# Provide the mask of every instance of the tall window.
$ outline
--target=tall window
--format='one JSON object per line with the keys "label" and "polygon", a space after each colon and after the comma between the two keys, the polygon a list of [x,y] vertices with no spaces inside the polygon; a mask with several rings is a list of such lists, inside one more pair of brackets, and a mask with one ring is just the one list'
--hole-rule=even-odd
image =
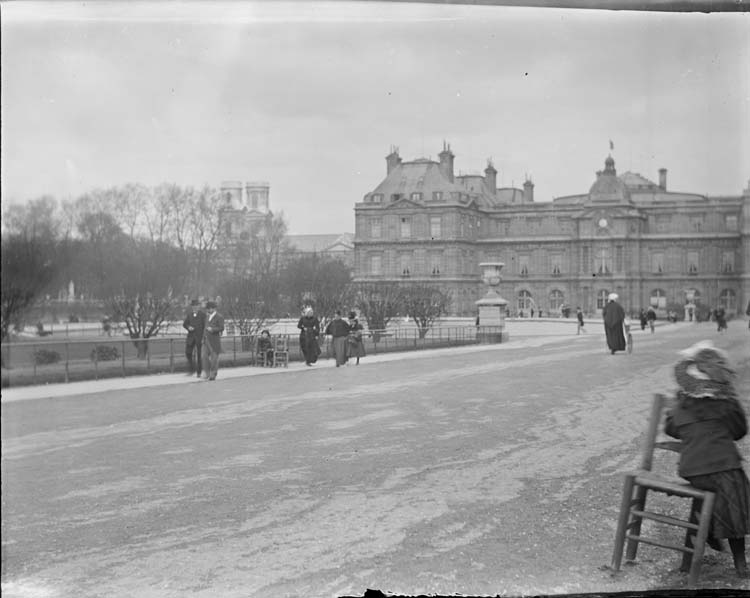
{"label": "tall window", "polygon": [[441,224],[442,220],[441,216],[430,216],[430,236],[434,239],[441,238]]}
{"label": "tall window", "polygon": [[727,231],[738,231],[738,220],[736,215],[731,214],[725,216],[725,226]]}
{"label": "tall window", "polygon": [[258,206],[258,194],[254,192],[251,195],[251,209],[256,210],[257,210]]}
{"label": "tall window", "polygon": [[370,275],[382,275],[382,255],[370,255]]}
{"label": "tall window", "polygon": [[549,301],[549,306],[550,310],[559,310],[564,302],[564,295],[562,291],[555,289],[550,292]]}
{"label": "tall window", "polygon": [[401,238],[411,238],[411,219],[408,217],[402,217],[400,221],[400,234]]}
{"label": "tall window", "polygon": [[612,274],[612,260],[609,248],[604,247],[596,250],[595,259],[595,272],[598,274]]}
{"label": "tall window", "polygon": [[609,293],[609,291],[603,289],[598,292],[597,297],[597,308],[602,309],[606,306]]}
{"label": "tall window", "polygon": [[412,275],[411,268],[412,268],[411,261],[411,253],[401,253],[399,256],[399,274],[403,277],[408,277]]}
{"label": "tall window", "polygon": [[377,239],[381,238],[382,232],[382,222],[381,218],[372,218],[370,221],[370,238]]}
{"label": "tall window", "polygon": [[562,259],[561,255],[557,254],[553,254],[550,256],[551,268],[551,274],[554,276],[560,276],[562,268]]}
{"label": "tall window", "polygon": [[664,253],[658,252],[651,254],[651,268],[653,273],[660,274],[664,273]]}
{"label": "tall window", "polygon": [[736,295],[733,289],[724,289],[720,294],[719,298],[719,302],[720,306],[724,308],[727,312],[731,311],[735,311],[736,307]]}
{"label": "tall window", "polygon": [[734,252],[728,251],[722,252],[721,269],[721,273],[730,273],[734,272]]}
{"label": "tall window", "polygon": [[523,290],[518,293],[517,302],[517,308],[520,312],[524,312],[530,310],[533,304],[532,294],[527,290]]}
{"label": "tall window", "polygon": [[621,245],[617,245],[615,248],[615,270],[613,271],[619,272],[623,272],[624,268],[624,247]]}
{"label": "tall window", "polygon": [[671,216],[661,215],[656,217],[656,228],[657,232],[668,232],[671,222]]}
{"label": "tall window", "polygon": [[666,301],[667,303],[666,293],[661,289],[655,289],[651,291],[650,298],[650,305],[656,308],[666,308]]}
{"label": "tall window", "polygon": [[698,274],[698,251],[689,251],[687,254],[687,268],[688,274]]}
{"label": "tall window", "polygon": [[700,232],[703,227],[704,218],[703,214],[694,215],[689,217],[690,229],[695,232]]}
{"label": "tall window", "polygon": [[526,278],[529,274],[529,255],[520,255],[518,263],[519,267],[519,275]]}
{"label": "tall window", "polygon": [[433,252],[435,251],[429,253],[429,268],[431,276],[441,276],[441,268],[442,254],[439,252]]}

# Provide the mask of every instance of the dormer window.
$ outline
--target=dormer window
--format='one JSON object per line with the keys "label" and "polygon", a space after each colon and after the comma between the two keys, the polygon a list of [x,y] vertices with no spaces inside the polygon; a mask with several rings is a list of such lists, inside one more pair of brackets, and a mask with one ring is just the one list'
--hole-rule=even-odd
{"label": "dormer window", "polygon": [[391,195],[391,202],[395,202],[399,200],[401,198],[401,194],[397,193],[395,193]]}
{"label": "dormer window", "polygon": [[371,195],[371,201],[374,203],[382,203],[383,199],[383,194],[381,193],[376,193]]}
{"label": "dormer window", "polygon": [[443,199],[443,195],[442,191],[434,191],[433,194],[433,200],[436,201],[442,201]]}
{"label": "dormer window", "polygon": [[420,192],[415,192],[411,193],[411,200],[414,201],[421,201],[422,199],[422,193]]}

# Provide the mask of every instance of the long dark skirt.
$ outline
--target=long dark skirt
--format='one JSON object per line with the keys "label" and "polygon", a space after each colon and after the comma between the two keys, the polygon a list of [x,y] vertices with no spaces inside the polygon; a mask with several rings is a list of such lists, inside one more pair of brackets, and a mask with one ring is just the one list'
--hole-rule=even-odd
{"label": "long dark skirt", "polygon": [[626,340],[624,334],[622,322],[610,327],[605,325],[605,331],[608,348],[612,351],[624,351],[626,348]]}
{"label": "long dark skirt", "polygon": [[316,363],[317,359],[321,352],[319,346],[317,339],[311,331],[303,331],[300,335],[300,345],[301,351],[305,359],[306,363]]}
{"label": "long dark skirt", "polygon": [[686,478],[694,487],[716,493],[710,535],[716,538],[740,538],[750,533],[750,482],[743,469],[733,469],[731,470]]}

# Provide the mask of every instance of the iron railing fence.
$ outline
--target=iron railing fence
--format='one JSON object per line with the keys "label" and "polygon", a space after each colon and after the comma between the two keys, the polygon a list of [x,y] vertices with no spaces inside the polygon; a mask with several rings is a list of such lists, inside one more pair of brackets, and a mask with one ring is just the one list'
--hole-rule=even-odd
{"label": "iron railing fence", "polygon": [[[37,340],[17,341],[2,344],[0,351],[2,358],[2,387],[67,382],[116,377],[165,373],[186,372],[188,362],[185,353],[185,336],[159,336],[147,339],[101,336],[86,339],[58,338],[52,336]],[[363,338],[366,353],[374,355],[383,353],[476,344],[484,328],[471,325],[456,326],[441,326],[430,329],[422,339],[416,329],[394,329],[366,331]],[[233,367],[253,365],[257,362],[256,335],[223,335],[220,367]],[[296,332],[273,335],[287,338],[289,349],[289,361],[304,361]],[[321,339],[321,359],[332,357],[330,339]]]}

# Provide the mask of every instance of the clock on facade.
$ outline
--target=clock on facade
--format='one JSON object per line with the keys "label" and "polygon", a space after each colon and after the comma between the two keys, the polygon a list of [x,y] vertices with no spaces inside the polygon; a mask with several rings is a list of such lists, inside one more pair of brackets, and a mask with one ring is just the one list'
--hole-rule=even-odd
{"label": "clock on facade", "polygon": [[603,228],[607,227],[608,223],[607,219],[605,218],[601,218],[600,220],[599,218],[598,225],[599,227]]}

